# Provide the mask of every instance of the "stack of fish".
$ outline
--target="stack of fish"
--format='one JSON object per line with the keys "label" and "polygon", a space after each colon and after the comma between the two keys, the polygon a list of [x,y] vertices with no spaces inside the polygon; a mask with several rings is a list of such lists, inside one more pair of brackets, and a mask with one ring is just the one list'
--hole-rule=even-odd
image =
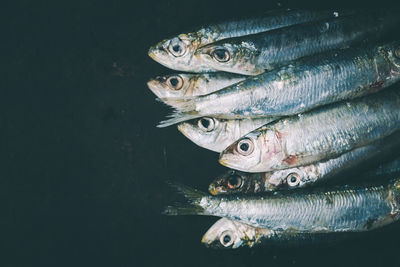
{"label": "stack of fish", "polygon": [[[321,240],[327,237],[337,239],[338,234],[367,231],[398,220],[400,213],[400,180],[392,180],[377,186],[329,186],[291,190],[343,175],[343,171],[356,167],[368,161],[373,162],[393,151],[400,143],[397,131],[400,127],[400,91],[395,84],[400,78],[400,42],[386,38],[393,35],[400,22],[398,14],[390,11],[320,12],[305,10],[278,10],[260,17],[212,25],[162,41],[150,49],[149,54],[154,60],[172,69],[189,72],[150,79],[148,86],[161,100],[175,109],[171,118],[160,123],[159,127],[177,124],[180,131],[197,145],[221,153],[219,163],[232,169],[214,180],[209,187],[211,196],[182,185],[173,184],[188,200],[187,204],[169,207],[164,212],[169,215],[190,214],[209,215],[221,217],[204,236],[202,242],[211,247],[235,248],[263,243]],[[376,179],[398,172],[400,159],[396,159],[362,175]]]}

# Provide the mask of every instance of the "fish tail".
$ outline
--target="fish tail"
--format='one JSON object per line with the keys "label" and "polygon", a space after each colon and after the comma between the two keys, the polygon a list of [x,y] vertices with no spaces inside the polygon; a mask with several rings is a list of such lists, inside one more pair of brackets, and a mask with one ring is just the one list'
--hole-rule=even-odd
{"label": "fish tail", "polygon": [[198,114],[192,114],[184,113],[179,111],[175,111],[170,115],[168,116],[171,118],[160,122],[157,126],[158,128],[162,128],[170,126],[181,122],[197,118],[202,117],[202,115]]}
{"label": "fish tail", "polygon": [[182,98],[160,98],[159,102],[160,101],[161,101],[170,106],[182,112],[189,112],[194,111],[196,107],[194,99],[194,97],[186,97]]}
{"label": "fish tail", "polygon": [[174,182],[167,182],[170,186],[177,190],[177,192],[185,197],[186,201],[183,203],[176,203],[172,206],[167,206],[163,212],[164,215],[205,215],[205,210],[200,204],[201,200],[206,194],[197,190],[181,184]]}

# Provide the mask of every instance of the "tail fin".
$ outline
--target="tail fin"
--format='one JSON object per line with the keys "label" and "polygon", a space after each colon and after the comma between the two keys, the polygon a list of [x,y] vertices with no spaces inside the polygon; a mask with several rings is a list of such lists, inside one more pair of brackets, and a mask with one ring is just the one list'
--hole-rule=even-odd
{"label": "tail fin", "polygon": [[196,107],[195,101],[195,97],[185,97],[183,98],[160,98],[160,102],[161,101],[168,105],[173,107],[178,110],[182,112],[188,112],[195,111]]}
{"label": "tail fin", "polygon": [[206,215],[204,208],[200,204],[202,199],[206,194],[197,190],[181,184],[174,182],[168,182],[169,185],[177,190],[177,192],[183,195],[186,199],[186,203],[176,203],[175,205],[166,207],[163,214],[168,215]]}
{"label": "tail fin", "polygon": [[183,113],[178,111],[174,111],[171,115],[168,116],[171,118],[160,122],[157,126],[158,128],[162,128],[166,127],[182,122],[193,119],[202,117],[202,115],[196,114],[191,114]]}

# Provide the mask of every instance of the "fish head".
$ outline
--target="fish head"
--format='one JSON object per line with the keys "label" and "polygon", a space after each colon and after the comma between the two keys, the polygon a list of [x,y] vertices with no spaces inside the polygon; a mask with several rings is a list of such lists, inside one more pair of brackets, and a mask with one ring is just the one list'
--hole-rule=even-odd
{"label": "fish head", "polygon": [[204,235],[202,239],[202,243],[208,247],[222,249],[235,249],[247,245],[251,247],[257,240],[257,232],[256,228],[227,218],[222,218],[215,223]]}
{"label": "fish head", "polygon": [[285,158],[281,145],[281,141],[273,129],[266,127],[262,127],[246,135],[235,142],[223,151],[220,155],[219,162],[223,165],[233,169],[248,172],[266,172],[282,168],[282,164]]}
{"label": "fish head", "polygon": [[290,169],[278,170],[270,173],[269,177],[265,181],[265,185],[264,185],[267,190],[274,191],[280,189],[293,189],[297,188],[302,187],[308,183],[307,178],[306,180],[307,175],[302,169],[298,168],[288,168]]}
{"label": "fish head", "polygon": [[398,179],[395,179],[391,181],[393,185],[392,193],[393,197],[396,202],[396,204],[400,206],[400,178],[396,178]]}
{"label": "fish head", "polygon": [[209,186],[209,192],[213,195],[227,194],[250,193],[254,193],[262,191],[264,173],[259,173],[253,174],[232,170],[230,170],[225,173],[217,177]]}
{"label": "fish head", "polygon": [[259,54],[256,49],[252,46],[244,42],[242,43],[237,43],[221,42],[222,41],[206,45],[196,50],[195,56],[203,65],[207,65],[210,69],[248,75],[254,75],[259,74],[265,71],[258,69],[255,65],[255,57]]}
{"label": "fish head", "polygon": [[193,33],[187,34],[181,34],[170,39],[166,39],[160,42],[153,46],[149,49],[148,54],[152,59],[161,64],[167,67],[175,70],[196,72],[207,71],[202,69],[199,63],[192,60],[195,58],[193,57],[194,53],[200,44],[201,40],[197,34]]}
{"label": "fish head", "polygon": [[181,98],[187,95],[191,90],[193,88],[191,80],[192,75],[188,74],[174,74],[172,75],[158,76],[149,80],[147,84],[150,90],[156,95],[160,98]]}
{"label": "fish head", "polygon": [[392,72],[397,73],[395,74],[400,75],[400,41],[397,41],[390,44],[385,47],[385,51],[387,52],[387,57],[390,61],[391,62],[393,67]]}
{"label": "fish head", "polygon": [[228,120],[221,120],[216,118],[208,117],[203,117],[201,118],[192,120],[181,123],[178,126],[178,130],[194,143],[200,146],[213,151],[220,152],[224,149],[230,144],[234,141],[233,136],[227,126],[229,122]]}

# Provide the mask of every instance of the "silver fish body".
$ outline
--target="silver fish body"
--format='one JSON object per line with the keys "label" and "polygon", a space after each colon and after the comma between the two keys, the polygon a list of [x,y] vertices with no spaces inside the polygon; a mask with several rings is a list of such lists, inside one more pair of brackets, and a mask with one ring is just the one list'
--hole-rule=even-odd
{"label": "silver fish body", "polygon": [[182,34],[169,39],[164,40],[149,49],[148,55],[159,63],[169,68],[182,71],[195,72],[203,72],[212,71],[209,67],[205,65],[194,56],[195,51],[200,47],[223,39],[247,35],[271,30],[291,25],[338,16],[338,13],[329,11],[317,12],[306,10],[275,10],[267,13],[264,16],[260,17],[225,22],[207,26],[201,27],[196,31]]}
{"label": "silver fish body", "polygon": [[177,187],[191,203],[186,206],[167,207],[165,211],[166,215],[182,215],[186,214],[207,215],[229,218],[255,227],[266,228],[273,230],[290,230],[298,232],[310,232],[315,231],[328,233],[333,232],[358,232],[371,230],[391,223],[399,219],[400,206],[399,200],[400,180],[395,180],[386,185],[376,186],[331,188],[324,190],[307,191],[303,190],[270,193],[263,196],[210,196],[183,186]]}
{"label": "silver fish body", "polygon": [[306,233],[287,230],[273,230],[266,228],[258,228],[233,220],[226,218],[222,218],[215,222],[204,235],[201,242],[208,247],[219,249],[236,249],[240,247],[252,247],[264,245],[276,246],[283,247],[318,243],[327,242],[335,242],[339,239],[354,237],[348,233],[340,235],[339,233],[328,233],[312,232]]}
{"label": "silver fish body", "polygon": [[238,119],[229,120],[209,117],[200,118],[188,121],[178,124],[178,130],[193,142],[199,146],[219,153],[221,152],[231,144],[246,134],[276,119],[273,118]]}
{"label": "silver fish body", "polygon": [[[384,155],[388,154],[392,150],[398,148],[400,143],[399,133],[398,132],[386,138],[378,140],[368,145],[356,148],[337,157],[309,165],[271,172],[264,184],[264,188],[267,190],[275,190],[278,188],[289,188],[291,189],[313,185],[317,182],[322,182],[334,177],[340,178],[337,175],[353,169],[358,168],[359,171],[365,169],[360,167],[361,163],[376,161]],[[374,177],[379,178],[376,174]]]}
{"label": "silver fish body", "polygon": [[[230,170],[215,179],[209,186],[209,191],[212,195],[227,194],[248,194],[280,190],[300,188],[313,185],[334,177],[340,178],[339,174],[342,174],[347,171],[360,166],[363,162],[375,161],[391,149],[398,148],[400,141],[399,134],[395,134],[383,140],[379,140],[369,145],[357,148],[334,158],[308,165],[269,172],[257,173],[247,173],[238,171]],[[395,162],[392,167],[385,165],[380,165],[380,170],[383,171],[387,168],[389,174],[391,169],[396,169]],[[371,176],[378,177],[378,170],[370,172]],[[400,172],[400,162],[398,168]]]}
{"label": "silver fish body", "polygon": [[220,72],[213,73],[209,73],[195,74],[183,73],[160,76],[150,79],[147,85],[152,92],[160,98],[184,98],[205,95],[216,91],[244,80],[246,76],[236,74]]}
{"label": "silver fish body", "polygon": [[400,21],[397,14],[386,12],[373,12],[375,13],[358,14],[354,16],[346,16],[300,24],[251,35],[223,40],[201,47],[196,51],[195,55],[203,65],[208,65],[210,69],[217,71],[225,71],[249,75],[256,75],[276,68],[285,65],[294,60],[305,56],[309,56],[333,49],[341,48],[358,43],[366,39],[369,41],[378,40],[385,34],[394,29]]}
{"label": "silver fish body", "polygon": [[277,117],[301,113],[322,105],[355,98],[381,90],[400,80],[400,42],[391,42],[386,44],[363,48],[352,48],[328,52],[322,55],[300,59],[292,64],[270,72],[247,78],[243,81],[209,94],[188,100],[164,100],[183,112],[175,114],[173,119],[162,122],[159,126],[167,126],[181,120],[186,120],[186,114],[206,116],[216,116],[220,118],[264,117],[269,116]]}
{"label": "silver fish body", "polygon": [[309,112],[282,119],[255,130],[235,142],[220,154],[220,163],[225,166],[242,171],[253,172],[264,172],[306,165],[336,157],[355,148],[367,145],[375,141],[390,135],[400,128],[400,92],[397,87],[380,93],[357,99],[350,102],[342,102],[322,107]]}

